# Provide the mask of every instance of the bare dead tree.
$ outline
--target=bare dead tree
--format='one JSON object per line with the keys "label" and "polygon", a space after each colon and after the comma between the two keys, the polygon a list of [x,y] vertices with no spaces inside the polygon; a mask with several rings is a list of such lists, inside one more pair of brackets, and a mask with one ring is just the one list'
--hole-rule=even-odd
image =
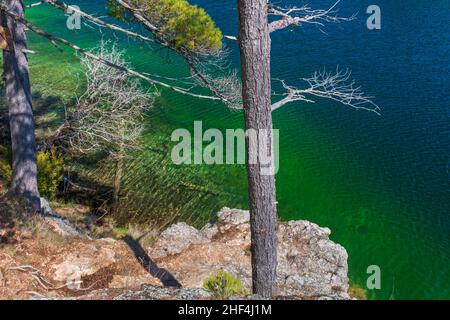
{"label": "bare dead tree", "polygon": [[[111,156],[116,157],[123,153],[123,149],[130,149],[138,147],[138,141],[143,129],[142,118],[145,111],[149,109],[152,103],[151,95],[148,90],[144,90],[139,80],[126,73],[121,72],[100,62],[86,57],[81,57],[81,63],[84,68],[86,80],[86,91],[78,100],[74,114],[70,116],[70,130],[64,140],[68,142],[71,148],[81,153],[88,153],[100,150],[106,150]],[[105,42],[101,43],[95,51],[96,55],[117,65],[126,66],[123,56],[123,52],[118,51],[116,47]]]}
{"label": "bare dead tree", "polygon": [[[124,163],[128,155],[141,147],[141,135],[144,128],[143,121],[143,115],[151,106],[153,102],[150,91],[144,89],[139,79],[87,57],[82,57],[81,62],[84,68],[87,85],[85,93],[78,99],[76,110],[64,125],[66,130],[61,130],[60,139],[73,151],[85,154],[102,151],[108,153],[108,158],[116,164],[115,176],[113,184],[112,209],[113,213],[117,208],[118,204]],[[123,52],[117,50],[115,46],[102,41],[95,51],[96,55],[117,65],[125,66],[126,62],[123,58]]]}

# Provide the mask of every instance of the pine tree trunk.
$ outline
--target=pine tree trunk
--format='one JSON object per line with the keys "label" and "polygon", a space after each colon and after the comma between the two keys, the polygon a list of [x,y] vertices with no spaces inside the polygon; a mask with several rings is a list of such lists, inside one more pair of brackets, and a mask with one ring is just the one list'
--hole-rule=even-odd
{"label": "pine tree trunk", "polygon": [[[243,86],[243,97],[246,129],[262,130],[267,130],[269,134],[267,145],[268,150],[272,150],[272,132],[270,58],[271,47],[267,13],[267,0],[238,0],[239,22],[239,37]],[[247,163],[251,230],[252,240],[251,250],[252,258],[253,293],[265,298],[271,298],[276,292],[276,277],[277,259],[276,212],[275,180],[273,175],[262,175],[258,151],[258,159],[257,164]],[[247,139],[247,147],[248,161],[250,157],[250,150],[258,150],[258,143],[252,139]]]}
{"label": "pine tree trunk", "polygon": [[[35,210],[40,210],[40,200],[37,183],[36,148],[31,92],[28,69],[28,63],[26,55],[23,51],[27,48],[27,42],[24,25],[15,23],[13,19],[3,13],[1,20],[3,26],[8,28],[13,40],[13,46],[10,47],[3,51],[4,72],[6,95],[6,99],[9,110],[9,119],[13,162],[12,164],[13,174],[11,187],[12,191],[28,200]],[[20,17],[24,17],[24,8],[21,0],[4,0],[5,5],[9,8],[11,12]]]}

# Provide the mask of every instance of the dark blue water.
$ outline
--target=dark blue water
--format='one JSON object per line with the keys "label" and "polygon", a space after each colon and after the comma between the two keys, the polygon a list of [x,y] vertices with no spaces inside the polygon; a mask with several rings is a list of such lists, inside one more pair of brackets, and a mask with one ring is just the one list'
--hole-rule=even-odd
{"label": "dark blue water", "polygon": [[[373,1],[342,0],[339,6],[341,15],[349,16],[358,11],[357,20],[324,26],[321,30],[311,25],[277,32],[272,38],[272,77],[285,79],[289,84],[300,87],[304,84],[300,79],[325,68],[333,71],[338,66],[351,69],[354,78],[382,109],[381,116],[351,109],[326,100],[317,100],[316,104],[294,103],[274,112],[274,126],[280,129],[280,169],[277,179],[279,214],[282,219],[307,219],[332,229],[332,239],[344,245],[349,254],[349,273],[352,281],[363,287],[368,276],[366,270],[369,265],[379,265],[382,273],[382,289],[368,291],[371,298],[450,298],[450,99],[448,95],[450,91],[450,4],[448,0],[422,1],[376,1],[381,10],[381,30],[368,30],[366,26],[366,9]],[[204,127],[242,126],[242,114],[229,112],[221,105],[173,95],[164,98],[167,110],[166,121],[177,127],[192,127],[193,120],[204,120]],[[186,66],[175,58],[167,60],[132,41],[124,45],[132,63],[138,70],[172,76],[188,71]],[[192,2],[205,8],[225,34],[236,35],[237,29],[236,0],[215,1],[196,0]],[[63,34],[86,47],[92,47],[101,37],[92,29],[72,34],[57,27],[65,21],[56,11],[46,15],[35,14],[34,21]],[[236,176],[230,175],[228,183],[236,188],[236,199],[246,192],[243,171]],[[104,14],[103,2],[72,1],[87,12]],[[237,44],[226,42],[235,68],[239,67]],[[329,8],[335,1],[319,0],[310,5],[314,8]],[[290,0],[279,3],[284,5],[304,3]]]}

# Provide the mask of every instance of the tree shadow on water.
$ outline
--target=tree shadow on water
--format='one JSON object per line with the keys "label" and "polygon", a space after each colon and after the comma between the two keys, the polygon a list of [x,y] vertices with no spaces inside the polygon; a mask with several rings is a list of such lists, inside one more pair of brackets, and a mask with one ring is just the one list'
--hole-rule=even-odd
{"label": "tree shadow on water", "polygon": [[159,279],[164,286],[169,287],[174,287],[181,288],[182,286],[175,278],[172,274],[167,271],[166,269],[158,267],[151,259],[146,252],[139,243],[135,239],[128,235],[121,239],[130,247],[138,261],[145,270],[152,276]]}

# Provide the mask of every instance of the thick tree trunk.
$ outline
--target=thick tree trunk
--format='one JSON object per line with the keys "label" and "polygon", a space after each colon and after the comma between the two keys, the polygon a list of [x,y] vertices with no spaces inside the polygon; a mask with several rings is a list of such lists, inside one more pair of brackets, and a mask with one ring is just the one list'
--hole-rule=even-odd
{"label": "thick tree trunk", "polygon": [[[32,102],[28,68],[28,63],[26,55],[24,51],[27,47],[27,42],[24,25],[15,23],[13,19],[2,13],[1,21],[2,25],[8,28],[13,40],[12,45],[3,52],[6,99],[9,110],[9,119],[13,160],[12,167],[13,171],[12,184],[12,191],[24,197],[28,200],[35,210],[40,210],[40,201],[37,183],[36,148]],[[9,8],[11,12],[18,16],[23,17],[24,13],[24,8],[21,0],[4,0],[5,5]]]}
{"label": "thick tree trunk", "polygon": [[[238,0],[239,22],[239,38],[241,58],[241,66],[243,82],[243,96],[246,130],[251,129],[257,132],[268,132],[268,138],[264,147],[272,151],[272,131],[270,59],[271,47],[267,13],[267,0]],[[276,275],[277,259],[276,212],[275,180],[273,175],[262,175],[261,156],[261,149],[258,145],[258,139],[247,139],[247,163],[252,243],[252,262],[253,290],[255,294],[265,298],[270,298],[276,293]],[[256,152],[258,161],[252,164],[249,160],[252,152]]]}

